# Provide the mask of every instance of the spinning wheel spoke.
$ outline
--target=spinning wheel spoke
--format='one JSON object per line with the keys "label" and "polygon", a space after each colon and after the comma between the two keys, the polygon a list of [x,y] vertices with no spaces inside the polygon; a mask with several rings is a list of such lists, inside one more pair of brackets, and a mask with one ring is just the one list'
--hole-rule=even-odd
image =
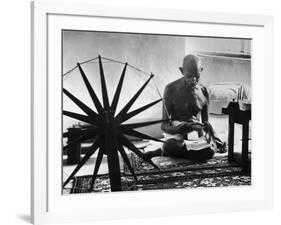
{"label": "spinning wheel spoke", "polygon": [[118,120],[122,119],[128,111],[139,96],[142,92],[149,82],[153,77],[152,73],[151,76],[149,78],[138,91],[131,99],[124,107],[119,113],[116,118]]}
{"label": "spinning wheel spoke", "polygon": [[123,83],[124,79],[127,66],[127,63],[126,63],[123,69],[119,82],[114,95],[111,106],[111,110],[113,111],[113,115],[115,113],[119,99]]}
{"label": "spinning wheel spoke", "polygon": [[109,110],[109,103],[108,94],[106,86],[106,80],[105,82],[104,72],[101,59],[101,58],[100,54],[98,58],[99,60],[100,75],[101,81],[102,93],[103,101],[104,109]]}
{"label": "spinning wheel spoke", "polygon": [[[162,142],[161,140],[135,130],[134,129],[147,126],[166,121],[167,120],[158,120],[138,123],[122,124],[125,121],[153,106],[161,101],[162,99],[152,102],[130,112],[129,111],[132,106],[153,77],[152,73],[141,87],[114,118],[120,97],[128,64],[125,63],[111,103],[109,103],[109,99],[101,56],[99,54],[98,58],[100,77],[102,96],[102,101],[100,101],[95,92],[81,66],[78,62],[77,65],[88,92],[91,97],[97,112],[88,106],[64,88],[63,93],[71,99],[86,115],[63,110],[63,115],[87,123],[82,128],[82,124],[79,129],[71,129],[67,132],[63,133],[63,138],[67,137],[69,142],[63,149],[68,150],[75,145],[78,145],[87,140],[94,139],[93,143],[87,152],[83,157],[70,175],[63,184],[64,188],[69,182],[85,164],[94,153],[98,150],[98,154],[92,176],[92,180],[90,186],[90,190],[93,190],[97,175],[101,165],[104,154],[107,154],[107,163],[108,167],[111,191],[122,191],[120,167],[119,161],[121,156],[136,181],[137,177],[126,152],[124,147],[128,148],[132,152],[155,168],[160,169],[154,164],[152,160],[139,150],[125,135]],[[79,152],[76,152],[80,157]],[[75,150],[77,148],[71,148]]]}
{"label": "spinning wheel spoke", "polygon": [[75,104],[87,114],[94,120],[96,121],[94,122],[101,124],[101,117],[97,114],[91,109],[77,98],[65,89],[63,89],[63,91]]}
{"label": "spinning wheel spoke", "polygon": [[159,167],[155,164],[153,163],[151,159],[144,154],[131,142],[124,136],[122,135],[120,139],[121,143],[132,151],[141,158],[145,161],[152,165],[154,168],[159,169]]}
{"label": "spinning wheel spoke", "polygon": [[97,96],[94,91],[85,74],[82,68],[78,62],[77,65],[79,69],[81,75],[83,79],[89,93],[95,106],[97,110],[100,114],[103,112],[103,108]]}
{"label": "spinning wheel spoke", "polygon": [[135,130],[128,130],[123,132],[125,133],[125,134],[139,138],[143,139],[147,139],[152,140],[157,142],[161,142],[163,143],[165,142],[161,140],[150,136],[142,133]]}
{"label": "spinning wheel spoke", "polygon": [[93,119],[87,116],[71,112],[67,111],[63,111],[63,115],[66,115],[67,116],[81,121],[84,122],[92,124],[95,124],[95,121],[91,120]]}
{"label": "spinning wheel spoke", "polygon": [[139,123],[123,124],[119,126],[119,130],[123,131],[124,132],[128,130],[142,127],[151,125],[159,123],[166,121],[167,120],[154,120],[156,121],[143,122]]}
{"label": "spinning wheel spoke", "polygon": [[137,180],[137,177],[132,167],[128,157],[122,145],[117,146],[119,147],[118,149],[125,163],[128,167],[132,175],[134,176],[135,180]]}
{"label": "spinning wheel spoke", "polygon": [[103,154],[103,150],[104,151],[102,147],[100,147],[97,158],[95,164],[94,173],[93,171],[92,179],[90,187],[90,190],[93,190],[94,185],[96,177],[97,177],[97,174],[101,164],[104,152]]}
{"label": "spinning wheel spoke", "polygon": [[128,113],[129,114],[124,115],[120,122],[122,123],[123,122],[129,119],[142,112],[156,104],[161,101],[163,100],[161,99],[158,100],[153,102],[146,105],[135,110]]}
{"label": "spinning wheel spoke", "polygon": [[100,137],[98,136],[94,142],[91,148],[85,155],[78,164],[77,166],[71,174],[64,183],[63,186],[64,188],[68,183],[75,175],[80,169],[88,160],[95,152],[100,146]]}

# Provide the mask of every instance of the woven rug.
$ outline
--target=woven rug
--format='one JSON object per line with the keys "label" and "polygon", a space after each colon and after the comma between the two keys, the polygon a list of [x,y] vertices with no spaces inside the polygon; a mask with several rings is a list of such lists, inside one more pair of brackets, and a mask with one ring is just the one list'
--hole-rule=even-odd
{"label": "woven rug", "polygon": [[[152,160],[160,169],[160,171],[154,168],[153,166],[146,162],[136,155],[132,153],[131,152],[128,156],[130,162],[136,174],[151,173],[155,172],[158,173],[174,171],[196,170],[201,169],[216,168],[239,167],[239,165],[234,163],[233,164],[229,164],[228,162],[227,155],[221,155],[219,154],[214,157],[206,162],[207,163],[198,163],[190,161],[185,159],[177,158],[173,158],[165,156],[161,156],[152,158]],[[125,163],[124,166],[124,173],[129,175],[131,173]]]}
{"label": "woven rug", "polygon": [[[251,185],[251,175],[241,175],[241,168],[236,164],[229,164],[227,161],[227,157],[215,157],[206,163],[194,163],[186,160],[178,159],[173,159],[166,157],[157,157],[152,160],[160,167],[160,170],[156,170],[151,166],[137,157],[133,155],[129,157],[138,179],[136,182],[126,166],[124,166],[124,172],[121,173],[122,189],[124,191],[157,190],[162,189],[189,188],[221,187],[228,186]],[[108,174],[105,174],[97,176],[93,190],[89,190],[91,181],[91,175],[74,177],[73,184],[70,193],[79,193],[102,192],[110,192],[110,183]]]}

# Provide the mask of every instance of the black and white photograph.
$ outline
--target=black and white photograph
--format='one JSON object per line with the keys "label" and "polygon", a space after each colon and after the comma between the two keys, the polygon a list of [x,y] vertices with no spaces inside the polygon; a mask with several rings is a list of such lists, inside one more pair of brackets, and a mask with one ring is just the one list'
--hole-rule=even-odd
{"label": "black and white photograph", "polygon": [[168,34],[125,33],[117,32],[82,30],[61,30],[62,90],[61,94],[62,102],[61,120],[62,126],[61,155],[62,165],[62,195],[83,193],[185,189],[210,188],[230,188],[236,186],[251,186],[251,153],[256,150],[251,148],[251,68],[252,40],[244,38],[201,36],[188,36]]}
{"label": "black and white photograph", "polygon": [[73,0],[69,1],[51,0],[3,0],[1,15],[2,28],[1,43],[2,80],[1,91],[2,138],[1,147],[2,153],[1,168],[1,224],[53,224],[138,225],[151,224],[155,225],[192,224],[198,225],[281,224],[281,150],[281,100],[281,69],[279,63],[281,44],[281,15],[278,1],[237,1],[135,0]]}

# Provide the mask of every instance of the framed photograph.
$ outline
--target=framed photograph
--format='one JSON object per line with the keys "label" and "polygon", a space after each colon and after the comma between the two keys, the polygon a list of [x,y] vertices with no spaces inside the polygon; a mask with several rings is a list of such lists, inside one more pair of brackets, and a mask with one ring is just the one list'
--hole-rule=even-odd
{"label": "framed photograph", "polygon": [[261,209],[272,208],[273,119],[272,22],[271,16],[242,15],[141,8],[123,8],[84,4],[39,2],[32,3],[32,158],[32,220],[34,224],[108,219],[181,215],[193,213],[218,212]]}

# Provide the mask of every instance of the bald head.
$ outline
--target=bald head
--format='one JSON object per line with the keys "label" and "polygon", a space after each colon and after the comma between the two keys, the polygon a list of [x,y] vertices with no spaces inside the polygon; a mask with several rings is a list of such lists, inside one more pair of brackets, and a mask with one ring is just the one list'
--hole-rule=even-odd
{"label": "bald head", "polygon": [[180,71],[181,71],[185,79],[188,83],[189,85],[193,86],[197,84],[199,80],[200,76],[200,72],[201,72],[203,68],[202,69],[201,60],[196,56],[191,54],[186,56],[185,56],[183,60],[183,65],[184,66],[180,67]]}

